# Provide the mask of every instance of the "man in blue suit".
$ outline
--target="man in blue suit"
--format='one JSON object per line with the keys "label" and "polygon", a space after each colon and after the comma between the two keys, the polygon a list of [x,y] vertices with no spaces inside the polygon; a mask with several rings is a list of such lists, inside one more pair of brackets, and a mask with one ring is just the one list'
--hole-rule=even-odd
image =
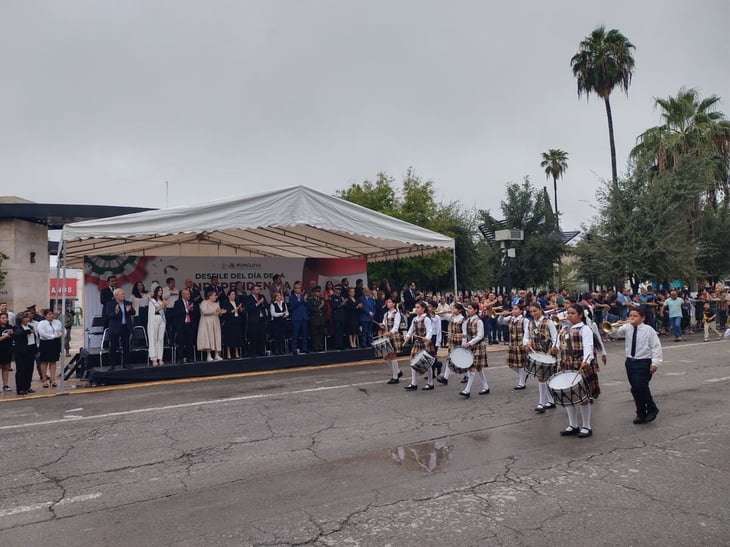
{"label": "man in blue suit", "polygon": [[[110,360],[112,371],[118,364],[124,366],[129,352],[130,335],[133,327],[133,317],[135,312],[130,301],[124,300],[125,294],[122,288],[118,288],[113,291],[113,299],[106,304],[104,310],[104,315],[109,320],[108,332],[110,339],[109,352],[110,350]],[[121,357],[119,351],[120,345],[122,350]]]}

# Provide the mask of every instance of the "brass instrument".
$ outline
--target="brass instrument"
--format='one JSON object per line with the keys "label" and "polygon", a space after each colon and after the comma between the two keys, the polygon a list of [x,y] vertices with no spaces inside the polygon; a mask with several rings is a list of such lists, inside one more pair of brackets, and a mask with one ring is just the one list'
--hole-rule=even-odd
{"label": "brass instrument", "polygon": [[[502,306],[495,306],[490,309],[490,318],[494,319],[498,315],[496,311],[502,312],[503,308]],[[503,313],[498,314],[503,316]]]}
{"label": "brass instrument", "polygon": [[599,327],[602,332],[606,334],[610,334],[615,329],[626,323],[626,321],[619,321],[612,323],[604,321],[600,323]]}

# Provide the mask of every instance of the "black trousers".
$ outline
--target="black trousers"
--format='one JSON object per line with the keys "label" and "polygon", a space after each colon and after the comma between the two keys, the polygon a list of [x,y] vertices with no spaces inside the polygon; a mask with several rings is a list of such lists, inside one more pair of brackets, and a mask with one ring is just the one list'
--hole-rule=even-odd
{"label": "black trousers", "polygon": [[130,346],[130,331],[128,325],[123,325],[119,334],[110,334],[110,343],[109,347],[110,355],[110,361],[112,368],[120,365],[124,366],[128,357]]}
{"label": "black trousers", "polygon": [[27,391],[31,386],[33,372],[35,359],[36,345],[28,346],[27,351],[21,353],[16,351],[15,355],[16,371],[15,377],[16,383],[16,392],[22,392]]}
{"label": "black trousers", "polygon": [[261,356],[265,354],[266,327],[265,323],[250,320],[247,324],[247,335],[248,351],[250,357]]}
{"label": "black trousers", "polygon": [[181,329],[177,331],[176,341],[177,351],[177,356],[178,360],[187,359],[187,362],[192,362],[196,359],[194,358],[195,332],[193,322],[189,323],[184,323]]}
{"label": "black trousers", "polygon": [[657,407],[653,399],[649,386],[652,376],[649,370],[651,363],[651,359],[635,359],[627,358],[625,363],[627,375],[631,388],[631,392],[635,402],[637,416],[641,417],[645,417],[648,412],[656,411]]}
{"label": "black trousers", "polygon": [[344,346],[345,323],[344,319],[340,320],[336,319],[333,322],[334,327],[333,340],[333,347],[338,350],[342,350]]}

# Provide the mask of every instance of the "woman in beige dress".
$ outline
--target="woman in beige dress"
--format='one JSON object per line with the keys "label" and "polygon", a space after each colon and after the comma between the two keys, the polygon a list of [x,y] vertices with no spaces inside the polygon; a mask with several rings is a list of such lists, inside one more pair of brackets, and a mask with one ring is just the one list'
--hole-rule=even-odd
{"label": "woman in beige dress", "polygon": [[226,313],[225,310],[221,309],[217,301],[217,293],[214,291],[209,291],[206,295],[206,300],[202,301],[200,305],[200,319],[197,336],[197,350],[206,352],[206,361],[222,360],[221,352],[222,348],[221,331],[220,315]]}

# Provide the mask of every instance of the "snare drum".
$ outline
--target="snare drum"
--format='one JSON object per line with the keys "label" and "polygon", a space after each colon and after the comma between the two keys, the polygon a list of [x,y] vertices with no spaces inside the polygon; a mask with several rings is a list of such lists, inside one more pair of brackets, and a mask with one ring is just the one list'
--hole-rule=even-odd
{"label": "snare drum", "polygon": [[447,362],[448,367],[455,373],[460,374],[466,373],[473,364],[474,358],[472,351],[466,348],[460,347],[462,348],[454,348],[450,353]]}
{"label": "snare drum", "polygon": [[588,400],[590,395],[588,384],[583,375],[577,371],[563,371],[552,376],[547,383],[549,390],[552,394],[556,403],[562,406],[573,406],[579,404]]}
{"label": "snare drum", "polygon": [[373,350],[374,348],[375,357],[384,357],[384,356],[394,352],[394,349],[390,340],[386,335],[385,337],[379,337],[375,339],[372,344]]}
{"label": "snare drum", "polygon": [[553,376],[557,370],[557,361],[556,357],[546,353],[532,351],[527,354],[525,369],[527,373],[533,375],[539,380],[546,380]]}
{"label": "snare drum", "polygon": [[415,370],[418,374],[422,374],[429,370],[435,361],[435,357],[429,354],[426,350],[422,350],[411,359],[410,364],[411,368]]}

